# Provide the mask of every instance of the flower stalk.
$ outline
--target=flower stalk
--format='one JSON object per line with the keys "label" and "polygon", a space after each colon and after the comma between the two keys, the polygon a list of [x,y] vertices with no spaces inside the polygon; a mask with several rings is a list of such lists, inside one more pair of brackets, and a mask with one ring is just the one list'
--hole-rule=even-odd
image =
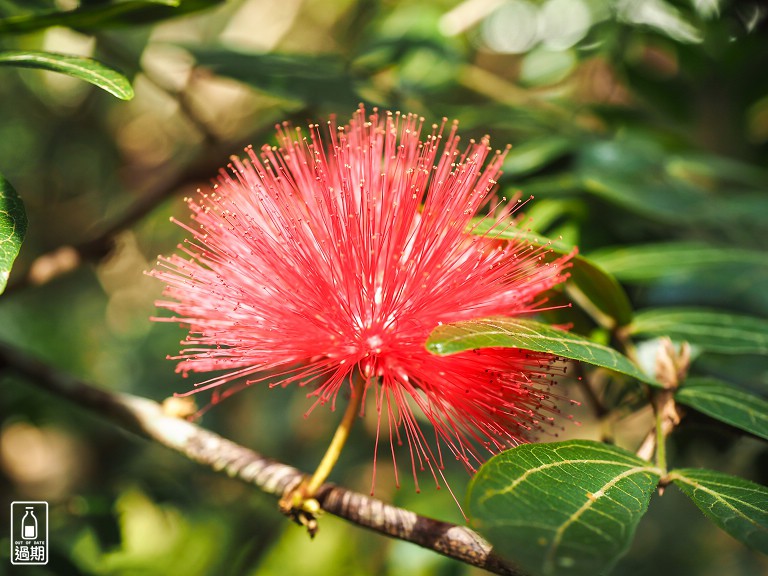
{"label": "flower stalk", "polygon": [[[656,357],[655,374],[656,380],[662,385],[662,389],[654,389],[651,393],[651,402],[654,410],[655,420],[654,429],[638,451],[638,455],[649,460],[651,450],[655,451],[655,463],[665,474],[667,469],[666,446],[666,438],[681,421],[681,416],[676,405],[674,395],[679,386],[685,380],[690,364],[690,346],[684,341],[678,351],[669,338],[663,338]],[[660,491],[664,490],[662,484]]]}
{"label": "flower stalk", "polygon": [[349,436],[350,432],[361,406],[365,385],[364,379],[358,374],[354,381],[349,402],[344,415],[320,463],[304,489],[306,496],[313,497],[329,475],[339,458],[341,451]]}
{"label": "flower stalk", "polygon": [[674,401],[670,392],[666,390],[655,395],[653,401],[655,416],[656,447],[655,454],[655,462],[657,467],[664,471],[667,471],[666,448],[666,437],[671,428],[666,422],[668,419],[666,415],[669,411],[669,404],[672,403],[672,410],[674,410]]}
{"label": "flower stalk", "polygon": [[309,479],[302,482],[299,487],[282,498],[279,504],[281,511],[299,523],[306,526],[312,537],[318,531],[316,517],[322,509],[315,497],[319,489],[325,482],[340,457],[341,452],[349,437],[353,425],[361,407],[365,388],[365,381],[360,373],[352,376],[353,381],[350,399],[342,419],[324,455],[314,473]]}

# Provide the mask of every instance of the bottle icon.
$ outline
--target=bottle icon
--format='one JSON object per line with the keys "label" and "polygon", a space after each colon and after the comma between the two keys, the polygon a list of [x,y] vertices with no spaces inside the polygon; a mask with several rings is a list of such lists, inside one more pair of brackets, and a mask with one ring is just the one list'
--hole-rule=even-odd
{"label": "bottle icon", "polygon": [[25,507],[26,512],[21,521],[22,531],[22,538],[28,540],[34,540],[37,536],[38,526],[37,519],[34,514],[33,507]]}

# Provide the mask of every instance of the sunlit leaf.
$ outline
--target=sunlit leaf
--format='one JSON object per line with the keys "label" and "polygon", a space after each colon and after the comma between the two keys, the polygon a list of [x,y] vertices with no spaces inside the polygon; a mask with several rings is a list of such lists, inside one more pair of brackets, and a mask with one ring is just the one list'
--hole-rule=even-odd
{"label": "sunlit leaf", "polygon": [[486,318],[442,325],[433,330],[426,343],[427,348],[430,352],[440,355],[449,355],[473,349],[494,347],[515,348],[547,353],[605,368],[627,375],[652,385],[659,385],[656,381],[644,373],[627,358],[612,348],[591,341],[580,336],[563,331],[542,323],[527,319],[503,317]]}
{"label": "sunlit leaf", "polygon": [[538,170],[567,153],[573,146],[573,142],[569,139],[557,136],[531,140],[512,148],[507,154],[502,168],[505,175],[522,175]]}
{"label": "sunlit leaf", "polygon": [[88,58],[47,52],[29,51],[2,51],[0,55],[0,65],[6,65],[47,70],[64,74],[86,81],[98,87],[123,100],[133,99],[134,93],[129,81],[120,73],[95,60]]}
{"label": "sunlit leaf", "polygon": [[9,182],[0,174],[0,294],[6,287],[12,265],[18,254],[26,232],[27,224],[27,218],[23,203]]}
{"label": "sunlit leaf", "polygon": [[106,28],[150,23],[205,9],[223,2],[223,0],[128,0],[120,2],[109,2],[88,5],[65,11],[50,11],[19,15],[0,19],[0,33],[26,33],[54,26],[63,26],[75,28],[81,31],[88,31]]}
{"label": "sunlit leaf", "polygon": [[754,317],[698,308],[664,308],[641,311],[637,313],[629,328],[631,335],[656,336],[668,336],[675,340],[685,340],[704,349],[724,353],[744,354],[749,353],[768,354],[768,320]]}
{"label": "sunlit leaf", "polygon": [[576,440],[545,444],[525,444],[496,456],[486,463],[473,478],[469,491],[469,511],[474,525],[495,546],[495,550],[534,575],[592,575],[606,573],[629,548],[637,525],[647,509],[652,492],[659,482],[661,471],[642,459],[618,447],[590,441]]}
{"label": "sunlit leaf", "polygon": [[768,401],[758,396],[732,386],[715,378],[688,378],[675,395],[676,401],[714,418],[768,440]]}
{"label": "sunlit leaf", "polygon": [[554,194],[559,196],[562,195],[572,196],[580,194],[583,190],[582,180],[579,177],[571,172],[566,172],[551,176],[549,175],[543,176],[535,177],[525,181],[524,188],[525,193],[535,196],[547,197]]}
{"label": "sunlit leaf", "polygon": [[719,472],[702,469],[676,469],[669,474],[669,479],[692,500],[701,511],[721,528],[742,542],[764,553],[768,553],[768,489],[755,483]]}
{"label": "sunlit leaf", "polygon": [[[558,235],[551,232],[552,229],[572,222],[585,214],[586,208],[583,202],[575,198],[565,198],[561,199],[551,198],[537,199],[533,202],[525,205],[525,229],[552,237],[558,238]],[[518,225],[518,230],[523,225]]]}

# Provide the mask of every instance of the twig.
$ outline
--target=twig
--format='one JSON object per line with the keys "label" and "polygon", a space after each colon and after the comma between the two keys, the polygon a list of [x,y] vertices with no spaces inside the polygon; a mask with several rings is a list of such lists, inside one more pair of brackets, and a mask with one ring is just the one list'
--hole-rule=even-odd
{"label": "twig", "polygon": [[[77,405],[99,415],[122,428],[172,449],[189,459],[243,481],[279,498],[293,490],[305,479],[305,475],[297,469],[268,458],[187,421],[167,415],[159,404],[151,400],[127,394],[106,391],[57,370],[4,343],[0,343],[0,369],[9,368],[27,377],[42,389],[71,401]],[[497,574],[512,576],[522,576],[521,572],[504,561],[493,552],[491,545],[471,529],[423,516],[326,482],[315,496],[323,510],[365,528],[433,550],[443,555]]]}
{"label": "twig", "polygon": [[651,399],[654,410],[655,423],[653,428],[649,431],[636,452],[637,456],[649,461],[655,454],[657,466],[665,471],[667,464],[665,443],[667,438],[680,422],[681,415],[674,401],[674,390],[653,390]]}
{"label": "twig", "polygon": [[647,435],[637,452],[638,456],[647,460],[655,453],[656,465],[663,470],[667,468],[666,449],[666,439],[674,429],[681,421],[681,415],[675,402],[675,393],[681,382],[685,380],[690,364],[690,348],[687,342],[683,342],[678,351],[668,337],[664,337],[660,341],[655,363],[655,378],[662,385],[662,389],[656,388],[650,390],[651,402],[654,410],[655,422],[654,428]]}

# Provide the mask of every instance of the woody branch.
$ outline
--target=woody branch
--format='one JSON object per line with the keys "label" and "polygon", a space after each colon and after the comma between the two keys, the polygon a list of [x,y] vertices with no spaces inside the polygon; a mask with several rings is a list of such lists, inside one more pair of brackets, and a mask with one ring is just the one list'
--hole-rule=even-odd
{"label": "woody branch", "polygon": [[[304,474],[295,468],[268,458],[187,421],[165,414],[160,404],[148,399],[128,394],[109,392],[61,372],[7,344],[0,342],[0,370],[13,370],[48,392],[64,398],[85,409],[95,413],[124,429],[169,448],[191,460],[254,486],[266,493],[280,498],[297,488],[305,478]],[[384,535],[416,544],[465,563],[482,568],[492,573],[510,576],[523,576],[520,571],[506,563],[493,552],[491,545],[471,529],[419,515],[410,511],[392,506],[374,498],[326,482],[321,486],[315,496],[324,511]]]}

